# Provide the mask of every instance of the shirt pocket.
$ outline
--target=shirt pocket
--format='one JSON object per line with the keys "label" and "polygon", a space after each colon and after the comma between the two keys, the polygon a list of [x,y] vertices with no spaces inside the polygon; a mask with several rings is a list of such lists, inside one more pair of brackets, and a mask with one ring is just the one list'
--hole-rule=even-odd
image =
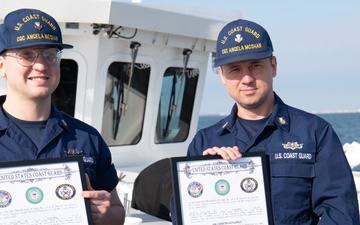
{"label": "shirt pocket", "polygon": [[314,164],[294,162],[295,163],[271,163],[270,168],[272,201],[274,216],[274,220],[286,224],[306,224],[311,218],[313,214],[311,208],[312,183],[315,173]]}
{"label": "shirt pocket", "polygon": [[311,208],[312,208],[311,198],[312,192],[312,182],[316,175],[315,170],[315,147],[309,146],[306,148],[292,150],[281,148],[275,149],[274,147],[270,152],[270,166],[272,202],[275,221],[282,222],[286,221],[295,224],[299,223],[304,224],[310,220],[313,215]]}
{"label": "shirt pocket", "polygon": [[315,167],[314,163],[291,162],[290,162],[286,162],[288,163],[270,163],[270,173],[273,178],[280,177],[286,178],[284,177],[292,178],[296,178],[311,179],[315,177]]}

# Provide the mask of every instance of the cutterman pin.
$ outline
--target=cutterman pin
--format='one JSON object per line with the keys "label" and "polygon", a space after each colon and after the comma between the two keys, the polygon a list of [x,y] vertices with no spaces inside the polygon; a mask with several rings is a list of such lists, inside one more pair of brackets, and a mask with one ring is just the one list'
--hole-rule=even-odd
{"label": "cutterman pin", "polygon": [[67,151],[63,151],[68,155],[80,155],[84,152],[83,151],[76,149],[68,149]]}
{"label": "cutterman pin", "polygon": [[293,150],[297,149],[301,149],[303,148],[303,144],[299,144],[298,142],[289,142],[285,144],[282,144],[284,149],[289,149]]}

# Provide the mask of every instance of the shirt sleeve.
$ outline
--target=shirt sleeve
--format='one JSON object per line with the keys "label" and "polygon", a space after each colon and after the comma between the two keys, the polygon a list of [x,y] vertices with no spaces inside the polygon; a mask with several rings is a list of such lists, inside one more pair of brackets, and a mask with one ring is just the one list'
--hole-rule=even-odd
{"label": "shirt sleeve", "polygon": [[343,150],[341,143],[338,137],[331,126],[327,125],[321,133],[319,137],[318,148],[315,166],[315,171],[316,175],[313,182],[312,202],[314,211],[321,219],[318,224],[321,225],[344,224],[359,224],[359,210],[356,189],[352,173]]}
{"label": "shirt sleeve", "polygon": [[118,179],[117,172],[113,163],[112,164],[112,159],[110,150],[102,138],[99,133],[96,141],[94,142],[96,146],[98,153],[97,157],[96,168],[87,168],[89,174],[90,180],[92,187],[96,190],[105,190],[110,192],[116,187],[118,183]]}

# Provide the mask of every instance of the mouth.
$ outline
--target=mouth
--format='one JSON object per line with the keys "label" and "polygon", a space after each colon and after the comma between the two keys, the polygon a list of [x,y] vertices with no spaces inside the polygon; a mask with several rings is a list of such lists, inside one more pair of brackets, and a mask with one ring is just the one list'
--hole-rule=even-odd
{"label": "mouth", "polygon": [[46,77],[32,77],[28,79],[30,80],[39,81],[47,80],[50,78]]}
{"label": "mouth", "polygon": [[242,89],[240,90],[241,92],[249,94],[250,93],[254,93],[256,90],[256,88],[245,88],[247,89]]}

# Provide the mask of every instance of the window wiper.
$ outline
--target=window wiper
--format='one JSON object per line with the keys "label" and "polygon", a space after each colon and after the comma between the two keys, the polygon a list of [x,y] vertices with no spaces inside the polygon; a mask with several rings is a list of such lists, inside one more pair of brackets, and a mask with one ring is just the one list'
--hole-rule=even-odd
{"label": "window wiper", "polygon": [[124,82],[122,76],[122,74],[120,74],[120,80],[117,80],[116,84],[113,80],[113,92],[112,90],[113,98],[113,102],[114,100],[113,107],[113,139],[116,140],[116,138],[118,131],[119,126],[121,118],[122,111],[124,107]]}
{"label": "window wiper", "polygon": [[113,116],[113,137],[115,141],[118,131],[120,123],[122,111],[124,112],[124,117],[127,109],[127,105],[131,87],[131,83],[134,71],[134,67],[138,49],[141,45],[140,43],[136,42],[131,42],[130,46],[131,50],[131,62],[129,78],[127,91],[125,103],[124,100],[124,80],[121,75],[120,77],[120,81],[119,81],[117,86],[113,86],[114,103]]}
{"label": "window wiper", "polygon": [[128,100],[131,87],[131,84],[134,71],[134,67],[137,55],[138,49],[141,45],[140,43],[136,42],[131,42],[130,46],[131,50],[131,64],[129,78],[128,86],[127,90],[126,99],[124,105],[124,115],[125,115],[127,108]]}
{"label": "window wiper", "polygon": [[163,137],[167,137],[170,123],[174,112],[176,110],[175,105],[175,101],[176,83],[177,81],[176,76],[176,72],[174,72],[173,76],[173,80],[172,85],[170,98],[167,117],[165,128],[163,131]]}
{"label": "window wiper", "polygon": [[163,131],[163,137],[166,137],[168,134],[170,123],[173,116],[176,115],[176,111],[178,106],[182,88],[184,82],[184,78],[186,73],[187,66],[190,56],[190,54],[193,52],[189,49],[184,49],[183,52],[183,64],[182,74],[180,74],[180,78],[181,82],[179,87],[176,101],[175,101],[176,81],[176,72],[174,73],[171,93],[169,105],[167,119],[165,128]]}
{"label": "window wiper", "polygon": [[178,95],[177,97],[176,104],[174,106],[175,113],[173,114],[176,114],[176,112],[180,97],[180,92],[181,92],[184,81],[184,79],[186,72],[187,66],[190,56],[190,54],[193,52],[189,49],[184,49],[183,52],[183,70],[182,70],[180,87],[178,91]]}

